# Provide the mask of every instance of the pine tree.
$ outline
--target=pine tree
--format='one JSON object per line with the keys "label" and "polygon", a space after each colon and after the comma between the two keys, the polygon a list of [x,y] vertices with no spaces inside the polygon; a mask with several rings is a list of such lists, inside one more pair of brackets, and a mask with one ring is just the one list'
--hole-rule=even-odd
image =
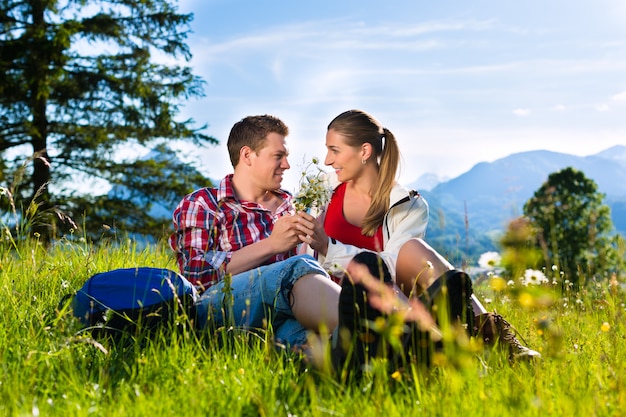
{"label": "pine tree", "polygon": [[[122,158],[121,150],[133,145],[149,149],[174,141],[184,141],[197,146],[217,143],[215,139],[203,134],[204,126],[195,128],[193,119],[177,121],[183,100],[201,96],[203,83],[185,64],[192,56],[185,42],[193,15],[179,14],[173,1],[161,0],[2,0],[0,4],[0,154],[0,180],[7,189],[20,165],[28,166],[27,178],[20,184],[13,184],[14,198],[30,203],[36,198],[41,214],[56,209],[79,216],[101,197],[78,192],[67,185],[84,178],[99,178],[113,184],[141,176],[146,181],[135,181],[131,186],[144,188],[144,194],[149,195],[154,184],[168,188],[169,184],[159,172],[167,172],[168,158],[163,159],[147,173],[144,163]],[[37,231],[48,236],[54,233],[50,226]],[[196,170],[191,173],[195,182],[203,180]],[[149,206],[134,209],[138,212],[149,210]],[[53,225],[54,219],[49,216],[46,226]],[[178,184],[177,192],[189,191]]]}

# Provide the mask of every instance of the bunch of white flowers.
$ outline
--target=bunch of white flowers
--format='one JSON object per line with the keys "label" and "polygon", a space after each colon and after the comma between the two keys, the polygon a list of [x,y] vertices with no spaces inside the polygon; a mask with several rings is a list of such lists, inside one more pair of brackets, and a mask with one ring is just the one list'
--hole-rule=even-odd
{"label": "bunch of white flowers", "polygon": [[299,189],[294,198],[294,205],[297,211],[308,211],[316,209],[321,209],[329,200],[333,190],[329,187],[327,175],[319,166],[319,158],[313,158],[311,162],[303,169],[299,183]]}

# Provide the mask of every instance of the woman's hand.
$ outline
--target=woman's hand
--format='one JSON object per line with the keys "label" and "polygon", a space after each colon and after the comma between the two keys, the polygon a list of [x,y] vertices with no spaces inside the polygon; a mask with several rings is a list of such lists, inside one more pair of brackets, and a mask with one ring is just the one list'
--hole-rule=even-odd
{"label": "woman's hand", "polygon": [[301,226],[301,230],[303,233],[299,236],[302,242],[309,245],[312,249],[325,256],[326,256],[328,249],[328,237],[323,227],[324,213],[316,218],[309,214],[301,211],[295,215],[299,217],[299,222]]}

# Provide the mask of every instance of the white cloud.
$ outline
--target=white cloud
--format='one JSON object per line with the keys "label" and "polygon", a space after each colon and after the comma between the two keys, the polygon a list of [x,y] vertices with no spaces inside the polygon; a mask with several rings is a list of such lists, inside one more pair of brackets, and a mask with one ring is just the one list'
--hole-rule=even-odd
{"label": "white cloud", "polygon": [[560,104],[553,106],[553,110],[556,111],[561,112],[566,110],[566,107],[564,105]]}
{"label": "white cloud", "polygon": [[[251,52],[265,53],[280,50],[288,50],[295,54],[318,54],[314,51],[342,50],[353,53],[359,50],[381,50],[422,51],[446,48],[450,46],[444,39],[425,37],[426,34],[441,32],[486,30],[490,26],[490,22],[444,22],[402,26],[370,25],[359,23],[331,20],[322,20],[272,27],[253,33],[243,33],[220,42],[210,41],[205,37],[195,36],[201,44],[194,48],[194,54],[200,56],[220,56],[224,54],[233,55],[241,54],[245,57]],[[464,39],[463,44],[467,47],[468,41]],[[452,46],[460,46],[455,41]]]}
{"label": "white cloud", "polygon": [[277,57],[272,61],[271,66],[271,71],[273,74],[275,79],[277,80],[281,80],[283,79],[284,67],[284,61],[280,58]]}
{"label": "white cloud", "polygon": [[599,104],[601,105],[596,105],[596,111],[601,112],[605,112],[610,110],[610,107],[606,104]]}
{"label": "white cloud", "polygon": [[531,112],[531,110],[526,108],[517,108],[512,111],[513,114],[521,117],[529,115]]}
{"label": "white cloud", "polygon": [[620,101],[618,102],[626,101],[626,91],[623,91],[623,92],[613,95],[612,98],[613,101]]}

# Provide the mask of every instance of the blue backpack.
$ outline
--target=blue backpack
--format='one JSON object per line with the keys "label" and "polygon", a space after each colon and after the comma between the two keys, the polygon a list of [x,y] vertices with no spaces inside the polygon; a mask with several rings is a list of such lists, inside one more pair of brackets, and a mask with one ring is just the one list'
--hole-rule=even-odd
{"label": "blue backpack", "polygon": [[89,278],[72,298],[73,315],[78,318],[83,325],[97,335],[110,335],[117,338],[125,334],[136,335],[143,331],[149,332],[165,324],[173,325],[177,318],[185,317],[191,320],[195,318],[195,303],[199,295],[194,286],[183,276],[171,270],[161,268],[139,267],[138,268],[118,269],[97,274]]}

